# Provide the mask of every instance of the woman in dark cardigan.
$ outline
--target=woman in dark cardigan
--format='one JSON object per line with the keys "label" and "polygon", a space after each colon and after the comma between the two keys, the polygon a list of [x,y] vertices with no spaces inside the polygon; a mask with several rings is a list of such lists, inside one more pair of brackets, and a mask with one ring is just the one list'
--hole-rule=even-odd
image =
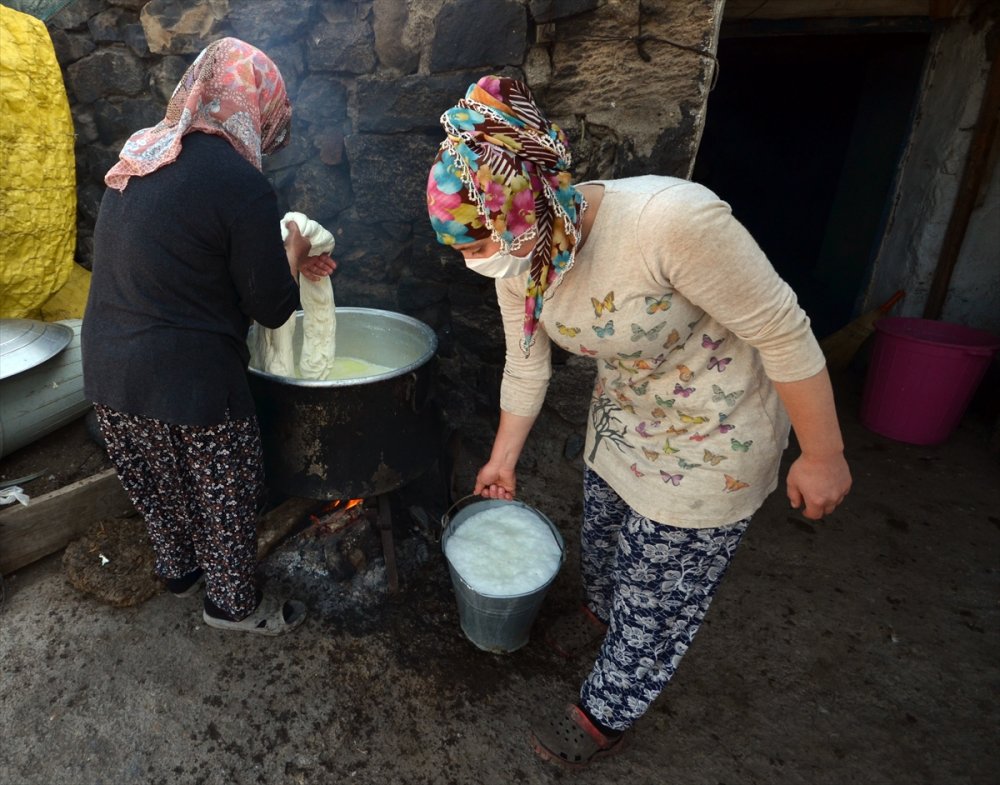
{"label": "woman in dark cardigan", "polygon": [[246,375],[249,356],[245,338],[252,319],[271,329],[284,323],[298,306],[297,274],[318,278],[336,267],[328,255],[309,257],[310,244],[290,222],[288,240],[282,244],[276,194],[261,170],[262,156],[279,150],[288,141],[291,111],[281,74],[265,53],[237,39],[225,38],[208,45],[182,77],[159,124],[136,132],[124,145],[118,162],[105,176],[107,186],[95,228],[95,264],[82,334],[85,392],[94,402],[100,428],[123,486],[146,522],[156,554],[156,572],[176,596],[188,596],[205,581],[204,620],[209,626],[275,635],[301,623],[306,612],[301,602],[265,596],[256,588],[256,516],[263,488],[260,434]]}

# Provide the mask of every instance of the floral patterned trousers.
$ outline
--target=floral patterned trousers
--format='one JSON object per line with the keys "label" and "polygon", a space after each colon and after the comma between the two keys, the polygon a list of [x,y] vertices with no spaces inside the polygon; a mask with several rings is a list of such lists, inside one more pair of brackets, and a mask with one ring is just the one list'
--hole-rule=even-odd
{"label": "floral patterned trousers", "polygon": [[252,611],[256,604],[256,521],[258,504],[263,494],[262,456],[259,429],[255,416],[206,427],[168,424],[152,418],[124,414],[100,405],[94,405],[99,425],[120,481],[136,510],[143,516],[155,551],[155,571],[161,578],[180,578],[200,567],[205,570],[206,594],[213,604],[238,618]]}
{"label": "floral patterned trousers", "polygon": [[634,511],[589,467],[584,475],[584,520],[581,533],[581,568],[587,605],[609,628],[596,663],[581,689],[581,705],[596,719],[611,730],[625,730],[641,717],[672,677],[701,624],[713,596],[749,523],[749,517],[729,525],[702,529],[680,528],[652,521]]}

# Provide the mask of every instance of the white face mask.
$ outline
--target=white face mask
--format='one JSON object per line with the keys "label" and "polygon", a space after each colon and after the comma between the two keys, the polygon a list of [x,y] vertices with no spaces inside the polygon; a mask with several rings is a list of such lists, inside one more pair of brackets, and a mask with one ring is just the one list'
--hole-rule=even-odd
{"label": "white face mask", "polygon": [[493,278],[503,278],[514,277],[526,272],[530,269],[533,251],[524,257],[520,257],[498,251],[489,257],[481,259],[466,259],[466,264],[468,268],[482,275]]}

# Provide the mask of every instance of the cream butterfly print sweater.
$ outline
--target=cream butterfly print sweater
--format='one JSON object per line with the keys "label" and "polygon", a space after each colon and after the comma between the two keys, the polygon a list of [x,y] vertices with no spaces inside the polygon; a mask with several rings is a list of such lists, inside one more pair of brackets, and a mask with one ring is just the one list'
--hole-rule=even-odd
{"label": "cream butterfly print sweater", "polygon": [[507,356],[501,391],[501,408],[516,415],[535,416],[541,410],[551,372],[551,341],[574,354],[592,357],[596,367],[584,459],[637,512],[657,522],[692,528],[726,525],[753,514],[777,484],[780,455],[786,446],[790,423],[770,380],[789,382],[808,378],[823,369],[824,357],[792,289],[782,281],[747,230],[733,217],[729,206],[703,186],[675,178],[647,176],[600,182],[605,190],[593,227],[573,266],[545,302],[540,329],[527,359],[520,348],[526,276],[497,280],[497,292],[506,334]]}

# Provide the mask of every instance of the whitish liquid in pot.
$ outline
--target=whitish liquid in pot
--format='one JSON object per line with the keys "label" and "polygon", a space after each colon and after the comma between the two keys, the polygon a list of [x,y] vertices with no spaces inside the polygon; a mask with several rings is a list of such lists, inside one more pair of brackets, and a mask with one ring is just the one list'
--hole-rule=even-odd
{"label": "whitish liquid in pot", "polygon": [[338,356],[333,360],[328,373],[323,379],[331,381],[357,378],[378,375],[392,371],[390,367],[379,365],[359,358]]}

